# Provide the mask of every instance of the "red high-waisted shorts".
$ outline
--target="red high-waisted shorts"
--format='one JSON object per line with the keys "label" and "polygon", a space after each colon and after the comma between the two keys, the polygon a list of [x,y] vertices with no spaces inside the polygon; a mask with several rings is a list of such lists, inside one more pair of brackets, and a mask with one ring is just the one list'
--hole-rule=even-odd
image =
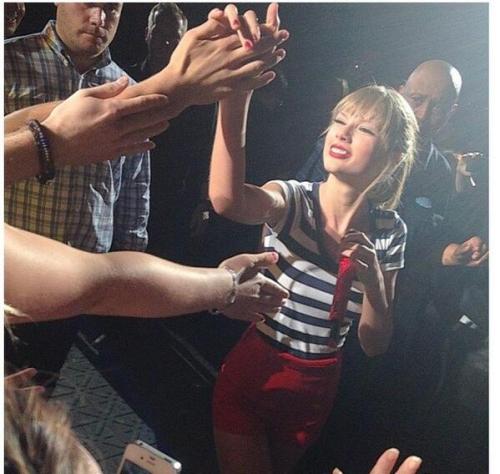
{"label": "red high-waisted shorts", "polygon": [[229,433],[247,435],[266,433],[276,442],[291,444],[304,448],[310,445],[319,435],[332,407],[336,393],[340,374],[341,362],[341,353],[327,360],[307,360],[298,358],[281,351],[268,343],[252,325],[227,357],[222,366],[216,383],[213,404],[214,425],[217,430]]}

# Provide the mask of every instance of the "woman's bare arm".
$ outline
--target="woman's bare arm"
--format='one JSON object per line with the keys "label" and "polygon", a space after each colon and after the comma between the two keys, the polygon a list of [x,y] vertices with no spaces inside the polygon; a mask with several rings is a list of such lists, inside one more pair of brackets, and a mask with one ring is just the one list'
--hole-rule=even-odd
{"label": "woman's bare arm", "polygon": [[258,268],[267,266],[276,261],[276,256],[271,253],[237,256],[225,261],[224,265],[234,269],[238,276],[235,287],[230,272],[223,268],[212,269],[183,266],[139,252],[114,252],[106,254],[94,254],[75,249],[56,241],[28,232],[5,225],[5,302],[30,317],[25,319],[16,317],[10,318],[12,323],[59,319],[80,314],[86,314],[146,317],[168,317],[215,308],[224,310],[234,288],[236,300],[231,306],[230,315],[239,319],[255,321],[259,319],[258,313],[278,308],[288,293],[270,280],[257,273]]}

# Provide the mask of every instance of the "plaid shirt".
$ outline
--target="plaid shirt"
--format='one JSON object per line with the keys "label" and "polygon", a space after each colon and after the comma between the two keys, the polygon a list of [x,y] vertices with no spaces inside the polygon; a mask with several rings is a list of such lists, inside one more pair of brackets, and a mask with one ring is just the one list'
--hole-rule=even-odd
{"label": "plaid shirt", "polygon": [[[5,220],[11,225],[58,240],[80,249],[95,252],[107,252],[111,250],[145,250],[147,243],[147,224],[149,213],[150,162],[148,153],[82,166],[66,166],[57,170],[55,180],[41,186],[35,177],[17,183],[5,189]],[[5,114],[35,104],[64,99],[79,89],[98,85],[117,79],[125,72],[112,62],[108,48],[94,67],[82,75],[76,70],[61,40],[57,35],[54,21],[50,21],[42,32],[12,39],[5,42],[4,92]]]}

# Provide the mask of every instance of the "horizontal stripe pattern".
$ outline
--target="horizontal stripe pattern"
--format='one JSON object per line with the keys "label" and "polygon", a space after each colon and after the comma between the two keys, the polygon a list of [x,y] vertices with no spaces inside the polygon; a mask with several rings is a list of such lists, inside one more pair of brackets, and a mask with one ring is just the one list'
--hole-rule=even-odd
{"label": "horizontal stripe pattern", "polygon": [[[277,263],[266,270],[266,274],[288,290],[291,295],[279,313],[266,315],[265,321],[257,325],[258,330],[275,346],[298,357],[306,359],[318,359],[330,357],[343,346],[346,337],[354,321],[358,320],[362,310],[363,294],[362,282],[354,281],[349,293],[349,300],[346,314],[335,341],[332,337],[332,324],[328,317],[336,284],[337,264],[321,253],[318,218],[317,187],[320,183],[300,183],[296,181],[275,181],[282,187],[287,203],[287,211],[280,222],[271,227],[267,226],[264,235],[264,249],[278,252],[280,258]],[[403,268],[404,263],[403,258],[406,238],[406,226],[395,211],[373,209],[371,213],[374,231],[370,237],[374,243],[381,268],[385,271]]]}

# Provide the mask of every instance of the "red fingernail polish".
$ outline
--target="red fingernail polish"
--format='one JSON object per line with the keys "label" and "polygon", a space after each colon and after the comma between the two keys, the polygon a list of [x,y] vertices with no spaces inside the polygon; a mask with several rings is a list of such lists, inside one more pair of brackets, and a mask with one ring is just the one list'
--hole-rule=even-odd
{"label": "red fingernail polish", "polygon": [[240,27],[240,23],[239,20],[235,19],[232,24],[234,25],[232,26],[236,28]]}
{"label": "red fingernail polish", "polygon": [[253,48],[253,44],[252,41],[248,40],[245,40],[244,43],[244,47],[247,49],[251,49]]}

